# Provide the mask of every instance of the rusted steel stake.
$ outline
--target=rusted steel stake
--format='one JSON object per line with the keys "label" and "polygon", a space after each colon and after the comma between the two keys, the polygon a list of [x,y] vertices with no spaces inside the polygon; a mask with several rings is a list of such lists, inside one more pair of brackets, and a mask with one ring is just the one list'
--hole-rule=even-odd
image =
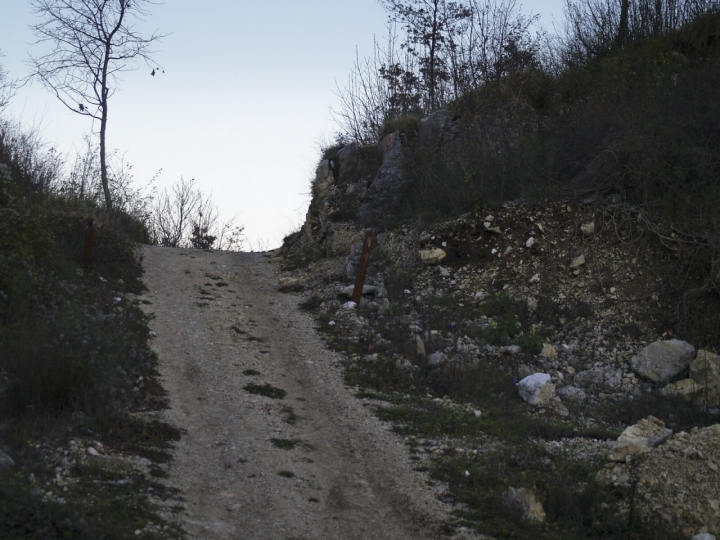
{"label": "rusted steel stake", "polygon": [[86,228],[84,250],[84,266],[85,272],[89,272],[91,268],[92,262],[92,255],[94,235],[94,219],[90,217],[86,219],[87,226]]}
{"label": "rusted steel stake", "polygon": [[359,306],[365,281],[370,258],[370,253],[372,245],[374,232],[371,228],[367,233],[364,241],[359,268],[352,296],[352,301]]}

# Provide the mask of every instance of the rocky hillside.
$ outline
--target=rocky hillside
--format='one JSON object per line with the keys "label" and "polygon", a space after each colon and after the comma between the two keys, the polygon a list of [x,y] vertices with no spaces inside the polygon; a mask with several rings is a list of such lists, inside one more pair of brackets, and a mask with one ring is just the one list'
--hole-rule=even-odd
{"label": "rocky hillside", "polygon": [[[329,344],[345,353],[346,383],[404,437],[418,465],[456,516],[448,530],[465,529],[496,538],[711,538],[720,534],[720,363],[716,314],[720,304],[713,294],[703,294],[697,317],[682,311],[695,284],[691,275],[683,288],[675,287],[681,238],[674,230],[654,230],[643,211],[611,192],[547,202],[509,201],[428,225],[418,218],[402,220],[402,205],[408,193],[408,151],[436,152],[457,138],[457,120],[450,111],[439,111],[418,123],[414,148],[400,130],[388,134],[373,151],[352,144],[336,149],[318,166],[311,205],[303,229],[288,239],[278,259],[288,273],[281,287],[302,292]],[[359,307],[349,302],[364,235],[371,225],[376,232],[364,295]]]}

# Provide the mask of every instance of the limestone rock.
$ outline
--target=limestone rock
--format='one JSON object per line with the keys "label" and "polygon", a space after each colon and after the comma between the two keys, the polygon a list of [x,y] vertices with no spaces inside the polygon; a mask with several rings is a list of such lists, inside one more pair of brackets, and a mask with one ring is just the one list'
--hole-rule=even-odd
{"label": "limestone rock", "polygon": [[317,197],[322,197],[326,195],[331,187],[334,183],[334,177],[331,169],[329,160],[323,160],[317,168],[315,180],[313,184],[314,194]]}
{"label": "limestone rock", "polygon": [[419,255],[422,263],[427,265],[440,263],[447,256],[446,252],[442,249],[438,248],[419,250]]}
{"label": "limestone rock", "polygon": [[586,262],[584,254],[580,254],[580,255],[574,258],[571,262],[569,266],[570,269],[577,269],[581,266],[585,264]]}
{"label": "limestone rock", "polygon": [[720,355],[704,350],[699,350],[695,359],[690,365],[690,375],[692,379],[702,391],[699,397],[703,401],[707,400],[707,405],[716,405],[720,403]]}
{"label": "limestone rock", "polygon": [[555,386],[551,383],[551,375],[543,373],[536,373],[521,380],[518,384],[518,390],[521,397],[529,404],[539,406],[545,405],[555,397]]}
{"label": "limestone rock", "polygon": [[354,142],[344,147],[338,154],[339,168],[339,175],[341,179],[346,177],[347,175],[358,167],[360,155],[360,150],[359,145],[355,142]]}
{"label": "limestone rock", "polygon": [[447,363],[448,359],[446,355],[441,351],[437,351],[427,357],[428,364],[432,367],[437,367],[443,364]]}
{"label": "limestone rock", "polygon": [[449,142],[455,138],[457,134],[455,125],[453,121],[456,115],[452,111],[444,110],[439,110],[431,114],[421,120],[418,132],[419,143],[423,146],[430,147]]}
{"label": "limestone rock", "polygon": [[419,335],[415,336],[416,349],[416,353],[420,356],[426,356],[426,351],[424,343],[422,339]]}
{"label": "limestone rock", "polygon": [[[364,285],[362,291],[362,296],[375,296],[376,298],[380,298],[384,297],[384,291],[377,286],[369,285]],[[354,291],[354,285],[343,287],[338,290],[340,296],[347,298],[351,298]]]}
{"label": "limestone rock", "polygon": [[378,151],[383,154],[383,162],[369,188],[366,201],[358,210],[355,220],[364,225],[371,225],[375,222],[382,219],[389,213],[396,211],[405,193],[407,181],[403,171],[404,148],[400,135],[397,131],[386,136],[378,146]]}
{"label": "limestone rock", "polygon": [[587,396],[584,390],[576,387],[571,386],[567,386],[556,390],[556,393],[561,397],[579,403],[583,403],[587,400]]}
{"label": "limestone rock", "polygon": [[633,371],[642,377],[655,382],[666,383],[690,365],[694,351],[694,347],[688,343],[677,339],[654,342],[644,348],[638,355],[633,357],[630,362]]}
{"label": "limestone rock", "polygon": [[557,351],[554,346],[548,343],[543,345],[540,355],[545,358],[552,359],[557,359]]}
{"label": "limestone rock", "polygon": [[615,389],[619,388],[622,384],[623,378],[623,374],[621,369],[610,366],[598,366],[575,374],[573,381],[576,385],[584,387],[590,387],[594,385]]}
{"label": "limestone rock", "polygon": [[0,470],[14,466],[15,464],[14,460],[7,454],[4,451],[0,450]]}
{"label": "limestone rock", "polygon": [[662,394],[669,397],[683,398],[689,400],[702,388],[691,379],[686,379],[668,385],[662,389]]}
{"label": "limestone rock", "polygon": [[580,229],[583,234],[589,236],[594,234],[595,230],[595,221],[587,223],[581,225]]}
{"label": "limestone rock", "polygon": [[525,521],[537,523],[542,523],[545,519],[545,513],[541,504],[536,498],[533,492],[525,488],[517,488],[509,487],[504,497],[504,503],[506,508],[511,511],[519,513]]}
{"label": "limestone rock", "polygon": [[626,461],[626,456],[647,453],[667,440],[672,435],[673,431],[665,426],[664,422],[652,416],[648,417],[625,429],[618,438],[610,454],[610,459],[617,461]]}
{"label": "limestone rock", "polygon": [[296,278],[287,277],[283,277],[278,280],[278,289],[282,292],[290,292],[297,291],[301,290],[304,286],[302,281]]}

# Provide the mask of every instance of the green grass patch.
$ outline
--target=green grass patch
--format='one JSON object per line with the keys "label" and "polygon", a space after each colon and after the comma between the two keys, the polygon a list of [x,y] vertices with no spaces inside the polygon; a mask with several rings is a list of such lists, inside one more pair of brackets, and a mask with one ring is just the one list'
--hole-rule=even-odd
{"label": "green grass patch", "polygon": [[262,385],[254,384],[245,385],[244,389],[248,392],[252,394],[260,395],[274,399],[282,399],[286,396],[287,392],[285,390],[278,388],[267,383]]}

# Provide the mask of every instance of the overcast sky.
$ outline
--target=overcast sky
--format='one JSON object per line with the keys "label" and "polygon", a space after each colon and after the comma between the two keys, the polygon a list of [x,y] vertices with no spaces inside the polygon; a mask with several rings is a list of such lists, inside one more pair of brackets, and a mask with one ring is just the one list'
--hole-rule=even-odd
{"label": "overcast sky", "polygon": [[[225,218],[238,213],[252,247],[277,247],[284,236],[302,224],[309,200],[309,185],[319,154],[319,145],[332,140],[335,127],[328,109],[337,105],[334,82],[344,83],[358,49],[361,56],[371,53],[374,35],[384,36],[387,16],[376,0],[330,0],[220,1],[174,0],[153,6],[145,27],[171,34],[158,44],[156,58],[166,72],[153,78],[144,63],[122,77],[122,85],[109,104],[108,148],[124,152],[133,170],[137,187],[144,186],[162,168],[155,185],[162,189],[182,177],[191,178],[206,192],[210,192]],[[71,157],[82,145],[82,136],[91,131],[90,121],[67,110],[38,83],[20,90],[6,113],[26,124],[41,127],[46,141]],[[5,56],[1,61],[14,79],[26,75],[28,52],[39,53],[28,25],[36,21],[27,0],[6,0],[0,19],[0,49]],[[562,0],[524,2],[524,13],[539,13],[546,26],[562,14]]]}

